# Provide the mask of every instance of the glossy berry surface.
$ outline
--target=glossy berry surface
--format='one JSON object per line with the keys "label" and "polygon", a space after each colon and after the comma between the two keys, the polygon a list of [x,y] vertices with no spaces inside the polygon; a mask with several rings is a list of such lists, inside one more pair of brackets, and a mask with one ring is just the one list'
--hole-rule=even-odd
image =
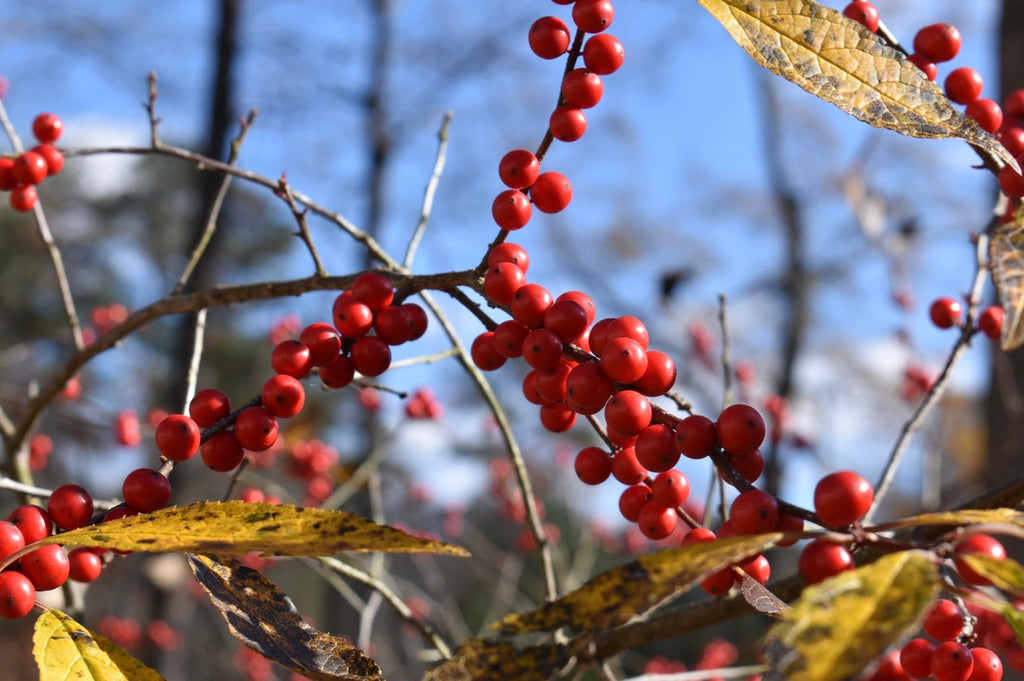
{"label": "glossy berry surface", "polygon": [[1013,198],[1019,198],[1024,197],[1024,177],[1009,165],[1004,165],[1000,170],[997,177],[1000,190],[1007,196]]}
{"label": "glossy berry surface", "polygon": [[963,629],[964,615],[953,601],[945,599],[939,599],[931,605],[925,615],[922,625],[924,632],[933,638],[941,641],[952,640],[958,637]]}
{"label": "glossy berry surface", "polygon": [[1001,336],[1002,328],[1003,324],[1004,312],[1002,308],[998,306],[991,306],[984,309],[978,318],[978,327],[989,339],[998,340]]}
{"label": "glossy berry surface", "polygon": [[36,185],[43,181],[48,176],[48,166],[45,158],[41,155],[31,151],[23,153],[15,159],[14,164],[12,169],[14,178],[19,184]]}
{"label": "glossy berry surface", "polygon": [[933,652],[932,659],[931,674],[938,681],[967,681],[973,670],[973,657],[969,649],[961,643],[954,641],[947,641],[938,645]]}
{"label": "glossy berry surface", "polygon": [[856,472],[850,471],[839,471],[827,475],[818,482],[814,491],[813,501],[815,510],[822,522],[832,527],[845,527],[855,522],[864,516],[874,499],[874,492],[870,483]]}
{"label": "glossy berry surface", "polygon": [[93,499],[87,490],[76,484],[65,484],[55,489],[48,500],[47,511],[49,517],[57,527],[66,530],[76,529],[87,524],[92,516],[94,508]]}
{"label": "glossy berry surface", "polygon": [[471,345],[470,351],[472,360],[477,367],[484,371],[493,371],[503,366],[506,361],[506,357],[499,353],[495,344],[493,331],[485,331],[477,336]]}
{"label": "glossy berry surface", "polygon": [[63,131],[63,122],[57,115],[50,113],[41,113],[34,118],[32,126],[33,133],[37,140],[44,143],[53,143],[60,137]]}
{"label": "glossy berry surface", "polygon": [[201,433],[199,427],[193,419],[181,414],[175,414],[164,418],[156,428],[155,437],[155,443],[161,454],[169,460],[179,462],[185,461],[192,457],[198,450],[201,438]]}
{"label": "glossy berry surface", "polygon": [[21,531],[26,545],[39,541],[51,535],[53,530],[53,522],[48,512],[40,506],[34,505],[24,505],[15,509],[9,514],[7,521],[13,524]]}
{"label": "glossy berry surface", "polygon": [[641,510],[652,497],[652,490],[647,484],[639,483],[626,488],[620,496],[618,504],[620,513],[625,519],[631,522],[637,522]]}
{"label": "glossy berry surface", "polygon": [[650,539],[659,540],[669,536],[674,530],[678,522],[678,516],[674,507],[664,506],[655,499],[651,499],[641,508],[637,518],[637,523],[642,533]]}
{"label": "glossy berry surface", "polygon": [[959,30],[953,25],[946,23],[938,23],[921,28],[915,35],[913,42],[914,53],[922,55],[934,64],[949,61],[956,57],[960,50],[962,40]]}
{"label": "glossy berry surface", "polygon": [[9,195],[9,204],[15,211],[22,212],[27,212],[32,210],[35,206],[38,200],[38,195],[34,186],[30,185],[21,185],[14,188]]}
{"label": "glossy berry surface", "polygon": [[940,329],[950,328],[959,324],[961,320],[962,312],[962,306],[957,300],[947,297],[943,297],[935,300],[931,305],[929,309],[929,316],[933,324]]}
{"label": "glossy berry surface", "polygon": [[727,451],[737,455],[741,455],[753,452],[763,443],[766,432],[765,423],[759,412],[754,408],[745,404],[734,404],[725,408],[719,415],[716,425],[716,432],[718,443]]}
{"label": "glossy berry surface", "polygon": [[498,194],[492,204],[492,216],[496,224],[502,229],[510,231],[521,229],[529,222],[532,212],[532,204],[527,196],[519,190],[508,189]]}
{"label": "glossy berry surface", "polygon": [[703,415],[694,414],[681,420],[675,429],[675,445],[682,455],[692,459],[700,459],[709,456],[714,450],[718,443],[715,422]]}
{"label": "glossy berry surface", "polygon": [[126,476],[122,485],[122,497],[127,505],[134,510],[144,514],[166,507],[170,500],[171,494],[171,486],[168,478],[156,470],[149,468],[141,468],[133,471]]}
{"label": "glossy berry surface", "polygon": [[591,446],[581,449],[575,459],[574,468],[578,478],[587,485],[598,485],[608,479],[612,470],[612,460],[608,452],[598,447]]}
{"label": "glossy berry surface", "polygon": [[263,407],[255,406],[244,410],[238,415],[234,427],[235,436],[241,446],[250,451],[263,451],[270,448],[277,440],[278,432],[278,425],[277,420],[271,412]]}
{"label": "glossy berry surface", "polygon": [[774,496],[758,489],[750,489],[742,492],[732,503],[729,517],[737,531],[741,534],[754,534],[770,532],[775,529],[779,518],[779,508],[778,503]]}
{"label": "glossy berry surface", "polygon": [[[989,535],[983,534],[974,534],[958,542],[955,546],[956,554],[976,554],[996,560],[1005,560],[1007,555],[1004,547],[1000,541]],[[954,564],[961,577],[969,584],[976,586],[986,586],[991,585],[991,581],[977,572],[962,558],[954,556]]]}
{"label": "glossy berry surface", "polygon": [[624,49],[620,41],[614,35],[603,33],[589,38],[584,45],[583,52],[584,64],[589,71],[598,75],[607,75],[615,72],[623,65],[625,56]]}
{"label": "glossy berry surface", "polygon": [[614,8],[611,0],[577,0],[574,4],[572,12],[573,21],[579,29],[587,33],[600,33],[610,26],[614,18]]}
{"label": "glossy berry surface", "polygon": [[283,374],[299,379],[303,378],[308,375],[313,367],[313,360],[310,348],[300,341],[292,339],[276,344],[271,353],[271,366],[276,373]]}
{"label": "glossy berry surface", "polygon": [[490,249],[488,253],[487,263],[490,268],[501,263],[510,263],[518,267],[524,274],[528,272],[530,264],[530,260],[529,255],[525,248],[518,244],[507,241],[505,241]]}
{"label": "glossy berry surface", "polygon": [[907,675],[914,679],[923,679],[931,675],[931,661],[936,644],[926,638],[916,638],[909,641],[901,648],[900,655],[901,666]]}
{"label": "glossy berry surface", "polygon": [[944,89],[948,97],[953,101],[959,104],[967,105],[979,98],[983,89],[983,79],[977,71],[969,67],[959,67],[948,74],[944,82]]}
{"label": "glossy berry surface", "polygon": [[852,557],[844,546],[815,539],[803,548],[798,560],[798,571],[808,583],[812,584],[820,582],[839,573],[854,568]]}
{"label": "glossy berry surface", "polygon": [[230,400],[226,394],[217,389],[207,388],[197,392],[189,404],[189,415],[200,428],[208,428],[221,419],[229,415],[231,411]]}
{"label": "glossy berry surface", "polygon": [[498,173],[501,180],[505,185],[513,189],[524,189],[534,184],[540,172],[540,165],[536,156],[527,149],[515,149],[505,154],[499,162]]}
{"label": "glossy berry surface", "polygon": [[325,322],[316,322],[304,328],[299,336],[299,341],[308,347],[313,365],[317,367],[325,366],[337,357],[342,345],[339,333],[332,325]]}
{"label": "glossy berry surface", "polygon": [[534,54],[543,59],[556,59],[567,51],[571,40],[571,35],[568,25],[560,18],[553,16],[546,16],[538,19],[531,25],[528,35],[529,45]]}
{"label": "glossy berry surface", "polygon": [[563,79],[561,93],[567,104],[580,109],[587,109],[596,106],[600,101],[603,95],[604,87],[601,77],[597,74],[584,68],[578,68],[568,73]]}
{"label": "glossy berry surface", "polygon": [[373,312],[378,312],[390,305],[394,299],[394,289],[389,279],[385,275],[378,272],[368,271],[357,276],[349,289],[353,297],[367,304]]}
{"label": "glossy berry surface", "polygon": [[0,617],[8,619],[18,619],[28,614],[32,609],[35,603],[36,591],[30,580],[23,573],[12,571],[0,572]]}
{"label": "glossy berry surface", "polygon": [[551,214],[564,210],[572,200],[572,187],[568,179],[561,173],[550,171],[539,175],[530,190],[530,195],[535,207],[542,212]]}
{"label": "glossy berry surface", "polygon": [[78,547],[68,552],[69,572],[69,578],[74,581],[82,583],[92,582],[101,575],[103,567],[102,557],[96,551],[88,547]]}
{"label": "glossy berry surface", "polygon": [[279,418],[290,418],[299,413],[305,404],[305,391],[302,385],[296,378],[286,374],[277,374],[266,381],[261,392],[263,406],[269,410],[273,415]]}
{"label": "glossy berry surface", "polygon": [[384,373],[390,366],[392,359],[392,353],[387,343],[377,336],[363,336],[355,341],[351,350],[351,359],[356,371],[367,377],[375,377]]}
{"label": "glossy berry surface", "polygon": [[23,556],[20,561],[20,568],[22,572],[32,583],[36,591],[47,591],[61,586],[68,579],[70,568],[67,554],[61,546],[55,544],[51,544],[39,548]]}
{"label": "glossy berry surface", "polygon": [[1003,113],[998,103],[991,99],[985,98],[978,98],[968,104],[964,112],[969,117],[975,120],[981,128],[988,132],[993,134],[997,133],[1003,122]]}
{"label": "glossy berry surface", "polygon": [[233,431],[227,430],[214,435],[200,446],[200,456],[206,466],[215,472],[227,472],[235,469],[240,465],[245,455],[244,449],[238,442]]}
{"label": "glossy berry surface", "polygon": [[587,126],[587,118],[581,108],[569,105],[563,105],[556,108],[552,113],[549,119],[549,129],[554,138],[563,142],[572,142],[578,140],[585,134]]}
{"label": "glossy berry surface", "polygon": [[690,483],[683,471],[673,468],[656,474],[651,486],[653,499],[664,506],[675,508],[683,505],[690,496]]}
{"label": "glossy berry surface", "polygon": [[973,663],[972,671],[969,677],[968,681],[1000,681],[1003,675],[1003,667],[1002,662],[998,654],[992,650],[982,647],[975,647],[970,649]]}
{"label": "glossy berry surface", "polygon": [[858,0],[848,4],[842,13],[847,17],[865,26],[869,31],[874,32],[877,30],[880,18],[877,8],[870,2]]}

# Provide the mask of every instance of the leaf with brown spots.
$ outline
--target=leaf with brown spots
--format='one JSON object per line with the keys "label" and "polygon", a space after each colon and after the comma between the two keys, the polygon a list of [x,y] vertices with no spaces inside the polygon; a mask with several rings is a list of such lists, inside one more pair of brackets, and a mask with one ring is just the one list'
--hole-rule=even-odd
{"label": "leaf with brown spots", "polygon": [[661,550],[642,556],[631,562],[595,576],[580,588],[527,613],[510,615],[490,626],[505,633],[516,634],[532,631],[553,631],[566,625],[576,631],[594,632],[618,626],[646,613],[669,598],[683,592],[711,573],[726,566],[762,552],[784,535],[776,533],[769,534],[731,537],[711,542]]}
{"label": "leaf with brown spots", "polygon": [[226,621],[232,634],[261,655],[314,681],[354,681],[383,680],[380,667],[347,640],[318,631],[303,620],[289,597],[270,581],[257,572],[230,558],[199,555],[188,555],[189,562],[194,574]]}
{"label": "leaf with brown spots", "polygon": [[868,124],[920,138],[959,138],[979,147],[1015,167],[1017,163],[996,139],[956,109],[939,86],[932,82],[900,52],[887,45],[880,37],[833,9],[809,0],[698,0],[725,28],[734,39],[757,63]]}
{"label": "leaf with brown spots", "polygon": [[162,676],[132,657],[128,653],[105,638],[93,634],[67,614],[56,610],[48,609],[40,615],[35,624],[33,639],[33,652],[40,674],[39,681],[67,681],[72,678],[84,681],[164,681]]}
{"label": "leaf with brown spots", "polygon": [[999,304],[1004,312],[1001,334],[1001,348],[1007,352],[1024,345],[1024,206],[1017,210],[1008,222],[996,226],[989,242],[989,253],[990,269]]}
{"label": "leaf with brown spots", "polygon": [[999,508],[995,509],[965,509],[922,514],[894,521],[871,526],[868,530],[881,531],[898,528],[925,526],[962,526],[984,524],[1003,524],[1024,528],[1024,512],[1008,508]]}
{"label": "leaf with brown spots", "polygon": [[203,502],[181,507],[171,507],[148,513],[81,528],[56,535],[42,542],[66,545],[100,547],[127,551],[243,554],[250,551],[260,551],[267,555],[294,556],[324,556],[343,551],[364,552],[419,552],[465,556],[470,555],[463,548],[438,541],[418,538],[397,529],[377,524],[358,515],[340,511],[284,505],[232,501],[228,502]]}
{"label": "leaf with brown spots", "polygon": [[468,641],[458,647],[450,658],[436,664],[424,674],[421,681],[507,681],[511,679],[518,681],[546,681],[568,664],[573,656],[566,645],[555,644],[534,646],[520,649],[508,642],[495,642],[477,638]]}
{"label": "leaf with brown spots", "polygon": [[938,595],[940,584],[938,570],[931,555],[922,551],[906,551],[888,555],[869,565],[842,573],[804,590],[802,595],[768,632],[764,655],[770,669],[764,674],[765,681],[838,681],[857,677],[890,647],[918,628],[922,615]]}

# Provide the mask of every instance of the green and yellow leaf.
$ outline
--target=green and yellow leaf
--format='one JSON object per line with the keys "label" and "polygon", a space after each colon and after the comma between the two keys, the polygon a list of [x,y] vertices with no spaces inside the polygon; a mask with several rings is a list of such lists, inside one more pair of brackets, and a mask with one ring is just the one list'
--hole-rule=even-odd
{"label": "green and yellow leaf", "polygon": [[938,594],[940,585],[938,571],[929,554],[918,551],[906,551],[886,556],[872,564],[843,573],[805,589],[801,597],[768,632],[765,648],[765,657],[770,669],[764,676],[765,681],[839,681],[856,677],[890,647],[916,629],[923,614]]}
{"label": "green and yellow leaf", "polygon": [[494,642],[476,638],[468,641],[458,647],[450,658],[431,667],[423,676],[421,681],[507,681],[511,679],[518,681],[546,681],[570,662],[572,655],[567,646],[557,644],[534,646],[520,649],[507,642]]}
{"label": "green and yellow leaf", "polygon": [[33,654],[40,672],[40,681],[67,681],[71,679],[78,681],[163,681],[163,677],[131,656],[122,649],[103,637],[95,636],[79,623],[65,613],[48,608],[36,621],[33,638]]}
{"label": "green and yellow leaf", "polygon": [[303,620],[289,597],[263,575],[230,558],[199,555],[188,555],[189,563],[195,576],[227,623],[232,634],[261,655],[314,681],[383,681],[383,676],[378,665],[347,640],[318,631]]}
{"label": "green and yellow leaf", "polygon": [[996,291],[999,304],[1004,312],[1001,334],[1001,348],[1005,351],[1010,351],[1024,345],[1024,207],[1020,207],[1008,222],[996,226],[989,242],[989,257],[992,280]]}
{"label": "green and yellow leaf", "polygon": [[415,537],[397,529],[377,524],[358,515],[340,511],[284,505],[232,501],[228,502],[202,502],[186,506],[166,508],[150,513],[88,526],[54,536],[43,543],[100,547],[127,551],[243,554],[250,551],[260,551],[267,555],[294,556],[324,556],[343,551],[364,552],[424,552],[463,556],[469,555],[463,548],[442,542]]}
{"label": "green and yellow leaf", "polygon": [[872,527],[873,530],[889,529],[922,526],[964,526],[984,524],[1001,524],[1024,528],[1024,513],[1010,508],[1000,508],[996,509],[969,509],[928,513],[901,519]]}
{"label": "green and yellow leaf", "polygon": [[698,0],[724,27],[737,43],[759,64],[845,112],[871,125],[922,138],[960,138],[989,152],[1015,168],[1015,161],[996,139],[956,109],[937,84],[932,82],[900,52],[887,45],[880,37],[833,9],[809,0]]}
{"label": "green and yellow leaf", "polygon": [[964,562],[973,570],[990,581],[998,588],[1019,596],[1024,596],[1024,566],[1012,559],[998,559],[986,555],[975,553],[958,554],[957,559]]}
{"label": "green and yellow leaf", "polygon": [[553,631],[566,625],[576,631],[596,631],[618,626],[649,611],[669,598],[683,592],[711,573],[726,566],[762,552],[780,538],[780,533],[725,538],[717,541],[661,550],[642,556],[631,562],[595,576],[580,588],[529,612],[510,615],[490,627],[509,634],[518,634],[531,631]]}

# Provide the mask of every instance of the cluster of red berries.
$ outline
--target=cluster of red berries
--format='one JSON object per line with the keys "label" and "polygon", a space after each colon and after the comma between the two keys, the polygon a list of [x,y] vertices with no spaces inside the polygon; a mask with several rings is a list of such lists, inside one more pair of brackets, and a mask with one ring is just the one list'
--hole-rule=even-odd
{"label": "cluster of red berries", "polygon": [[60,136],[63,130],[63,123],[59,117],[51,113],[41,113],[33,120],[32,130],[39,144],[15,157],[0,157],[0,191],[10,191],[9,201],[12,208],[18,211],[25,212],[32,210],[38,199],[36,187],[49,176],[55,175],[62,170],[65,160],[63,155],[53,144]]}
{"label": "cluster of red berries", "polygon": [[[944,91],[950,100],[965,107],[964,114],[976,121],[981,128],[995,135],[1010,154],[1021,164],[1024,158],[1024,89],[1015,90],[1006,95],[1001,105],[993,99],[981,97],[984,83],[982,77],[975,69],[965,66],[953,69],[944,80]],[[958,55],[962,44],[961,34],[956,27],[947,23],[937,23],[922,28],[914,35],[913,50],[908,59],[920,68],[930,80],[935,81],[938,75],[938,64],[950,61]],[[873,32],[879,27],[879,12],[872,3],[863,1],[850,2],[844,10],[846,16],[859,22]],[[1024,198],[1024,176],[1009,166],[1003,166],[998,175],[999,185],[1003,193],[1014,199]]]}
{"label": "cluster of red berries", "polygon": [[[587,120],[584,111],[597,105],[603,96],[604,87],[602,77],[618,70],[624,61],[624,51],[621,42],[610,34],[603,33],[613,22],[614,10],[611,0],[574,0],[572,11],[572,19],[578,30],[591,36],[583,46],[582,54],[585,67],[572,69],[563,77],[559,101],[549,120],[549,131],[552,137],[566,143],[580,139],[586,130]],[[568,206],[572,197],[572,185],[563,174],[554,171],[540,172],[540,161],[531,151],[518,149],[506,153],[499,164],[499,177],[508,188],[497,195],[492,204],[492,217],[502,230],[516,230],[525,226],[531,218],[533,207],[545,213],[556,213]],[[533,53],[544,59],[555,59],[566,53],[571,42],[570,30],[566,22],[556,16],[546,16],[534,21],[527,36]]]}
{"label": "cluster of red berries", "polygon": [[922,637],[915,638],[907,642],[899,652],[899,662],[904,674],[912,679],[934,678],[938,681],[999,681],[1003,673],[1003,666],[999,656],[987,647],[969,647],[964,643],[973,637],[970,631],[965,631],[965,617],[971,616],[952,600],[940,599],[933,604],[925,616],[922,627],[925,633],[935,641]]}
{"label": "cluster of red berries", "polygon": [[[961,303],[954,298],[946,297],[940,297],[933,301],[929,309],[929,316],[932,322],[937,328],[946,329],[961,326],[963,307]],[[996,306],[988,306],[977,317],[977,329],[991,339],[998,340],[1001,336],[1004,314],[1003,308]]]}

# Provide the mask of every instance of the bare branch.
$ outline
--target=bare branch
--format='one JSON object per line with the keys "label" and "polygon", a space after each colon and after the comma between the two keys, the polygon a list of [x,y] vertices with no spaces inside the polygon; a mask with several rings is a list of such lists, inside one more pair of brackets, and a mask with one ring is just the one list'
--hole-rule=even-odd
{"label": "bare branch", "polygon": [[438,136],[439,142],[433,170],[425,190],[419,222],[409,242],[403,261],[403,268],[411,268],[416,251],[424,233],[430,216],[437,187],[445,165],[448,142],[449,129],[452,118],[452,111],[447,111],[444,116]]}

